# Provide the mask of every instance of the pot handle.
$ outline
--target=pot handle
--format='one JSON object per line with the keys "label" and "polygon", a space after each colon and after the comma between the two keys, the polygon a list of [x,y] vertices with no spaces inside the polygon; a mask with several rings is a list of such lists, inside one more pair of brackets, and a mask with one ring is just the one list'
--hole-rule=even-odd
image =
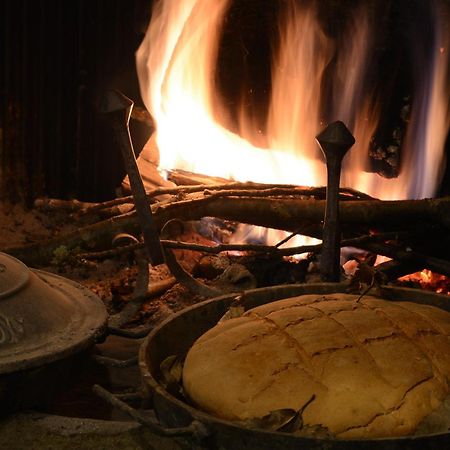
{"label": "pot handle", "polygon": [[135,409],[104,388],[98,385],[94,385],[92,389],[94,393],[115,407],[116,407],[127,414],[139,423],[147,427],[152,432],[160,436],[169,437],[190,437],[200,441],[205,438],[210,434],[208,429],[204,424],[197,420],[192,421],[189,425],[184,427],[170,428],[165,427],[160,424],[153,410],[149,410],[142,412]]}

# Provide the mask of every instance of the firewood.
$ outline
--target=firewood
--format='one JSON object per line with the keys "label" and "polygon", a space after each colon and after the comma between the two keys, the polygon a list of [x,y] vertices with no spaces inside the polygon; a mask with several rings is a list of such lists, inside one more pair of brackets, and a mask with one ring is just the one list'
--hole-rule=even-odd
{"label": "firewood", "polygon": [[[197,220],[203,217],[213,217],[288,231],[294,231],[314,237],[320,237],[320,225],[323,218],[325,204],[324,200],[267,198],[215,197],[196,193],[188,195],[182,200],[153,205],[155,224],[160,230],[167,221],[176,218],[182,220]],[[340,210],[343,227],[363,227],[380,231],[393,231],[415,226],[417,222],[432,223],[450,229],[450,197],[433,199],[393,201],[365,200],[341,201]],[[78,247],[82,249],[94,249],[109,248],[112,238],[121,231],[137,235],[140,231],[134,211],[116,217],[83,227],[75,231],[48,241],[16,248],[6,248],[2,250],[22,260],[30,266],[47,264],[53,257],[53,252],[59,247],[64,246],[69,250]]]}
{"label": "firewood", "polygon": [[[321,200],[302,199],[240,198],[231,197],[209,198],[205,196],[193,196],[181,201],[169,203],[155,207],[155,215],[158,222],[162,224],[175,217],[182,220],[196,220],[202,217],[213,217],[272,228],[289,231],[305,228],[312,224],[320,225],[324,214],[325,201]],[[362,225],[383,231],[399,229],[411,227],[419,221],[440,225],[446,228],[450,228],[450,197],[434,199],[389,201],[369,200],[341,201],[340,209],[342,224],[356,226]],[[314,233],[301,233],[316,237]]]}
{"label": "firewood", "polygon": [[425,268],[443,275],[450,276],[450,263],[442,259],[433,257],[417,252],[410,250],[406,250],[392,246],[377,242],[368,242],[360,247],[382,255],[390,257],[406,265],[410,265],[410,270],[401,275],[404,275],[425,269]]}
{"label": "firewood", "polygon": [[89,202],[82,202],[76,199],[70,200],[65,200],[49,198],[37,198],[34,202],[34,207],[40,210],[50,212],[66,211],[73,212],[77,212],[81,210],[90,208],[99,204],[95,203]]}
{"label": "firewood", "polygon": [[194,173],[182,170],[170,170],[168,173],[168,179],[177,185],[197,185],[202,184],[207,186],[209,184],[220,184],[218,183],[226,184],[233,183],[225,178],[217,177],[212,177]]}
{"label": "firewood", "polygon": [[[319,198],[325,198],[325,187],[301,187],[292,185],[270,184],[264,184],[249,182],[245,183],[235,182],[226,182],[228,183],[210,184],[180,185],[176,187],[155,187],[147,191],[147,196],[150,202],[155,202],[155,200],[167,199],[167,196],[173,195],[180,199],[189,193],[204,192],[208,193],[217,191],[217,196],[223,196],[238,195],[242,192],[245,196],[270,196],[271,193],[275,193],[294,196],[311,196]],[[100,203],[92,204],[92,206],[81,207],[78,211],[78,216],[91,215],[103,209],[110,210],[119,205],[127,205],[133,202],[133,196],[129,195]],[[355,190],[348,188],[343,188],[340,190],[342,199],[372,199],[372,197]],[[57,203],[61,201],[58,200],[50,200]],[[125,213],[119,211],[116,215]],[[263,192],[267,193],[264,195],[260,194]]]}

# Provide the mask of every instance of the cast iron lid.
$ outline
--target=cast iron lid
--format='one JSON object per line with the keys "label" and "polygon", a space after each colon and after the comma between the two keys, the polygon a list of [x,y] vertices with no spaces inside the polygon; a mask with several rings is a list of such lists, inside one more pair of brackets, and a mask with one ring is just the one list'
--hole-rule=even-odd
{"label": "cast iron lid", "polygon": [[88,289],[72,281],[50,273],[38,270],[31,270],[20,261],[4,253],[0,253],[0,374],[8,373],[43,365],[66,357],[94,344],[95,340],[104,332],[108,315],[102,301]]}

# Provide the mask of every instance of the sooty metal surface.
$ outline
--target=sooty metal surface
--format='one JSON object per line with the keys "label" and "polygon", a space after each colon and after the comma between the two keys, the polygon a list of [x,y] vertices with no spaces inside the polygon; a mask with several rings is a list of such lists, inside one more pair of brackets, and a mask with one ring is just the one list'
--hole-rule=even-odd
{"label": "sooty metal surface", "polygon": [[18,260],[0,252],[0,375],[37,367],[65,358],[93,345],[96,339],[103,334],[106,327],[107,313],[102,301],[88,289],[68,279],[43,271],[31,270]]}

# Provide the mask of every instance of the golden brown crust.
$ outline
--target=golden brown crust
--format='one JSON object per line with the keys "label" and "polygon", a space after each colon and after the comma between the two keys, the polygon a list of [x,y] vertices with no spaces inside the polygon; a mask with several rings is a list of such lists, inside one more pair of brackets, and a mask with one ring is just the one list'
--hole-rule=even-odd
{"label": "golden brown crust", "polygon": [[277,409],[287,408],[298,410],[315,394],[315,399],[303,412],[303,421],[309,427],[324,426],[337,438],[400,436],[413,433],[422,419],[435,410],[449,393],[450,359],[450,314],[437,308],[408,302],[390,302],[367,296],[357,302],[358,296],[347,294],[307,295],[275,302],[255,308],[244,315],[221,323],[206,333],[196,342],[187,355],[183,372],[183,383],[186,394],[198,407],[215,415],[230,420],[242,420],[263,416]]}

